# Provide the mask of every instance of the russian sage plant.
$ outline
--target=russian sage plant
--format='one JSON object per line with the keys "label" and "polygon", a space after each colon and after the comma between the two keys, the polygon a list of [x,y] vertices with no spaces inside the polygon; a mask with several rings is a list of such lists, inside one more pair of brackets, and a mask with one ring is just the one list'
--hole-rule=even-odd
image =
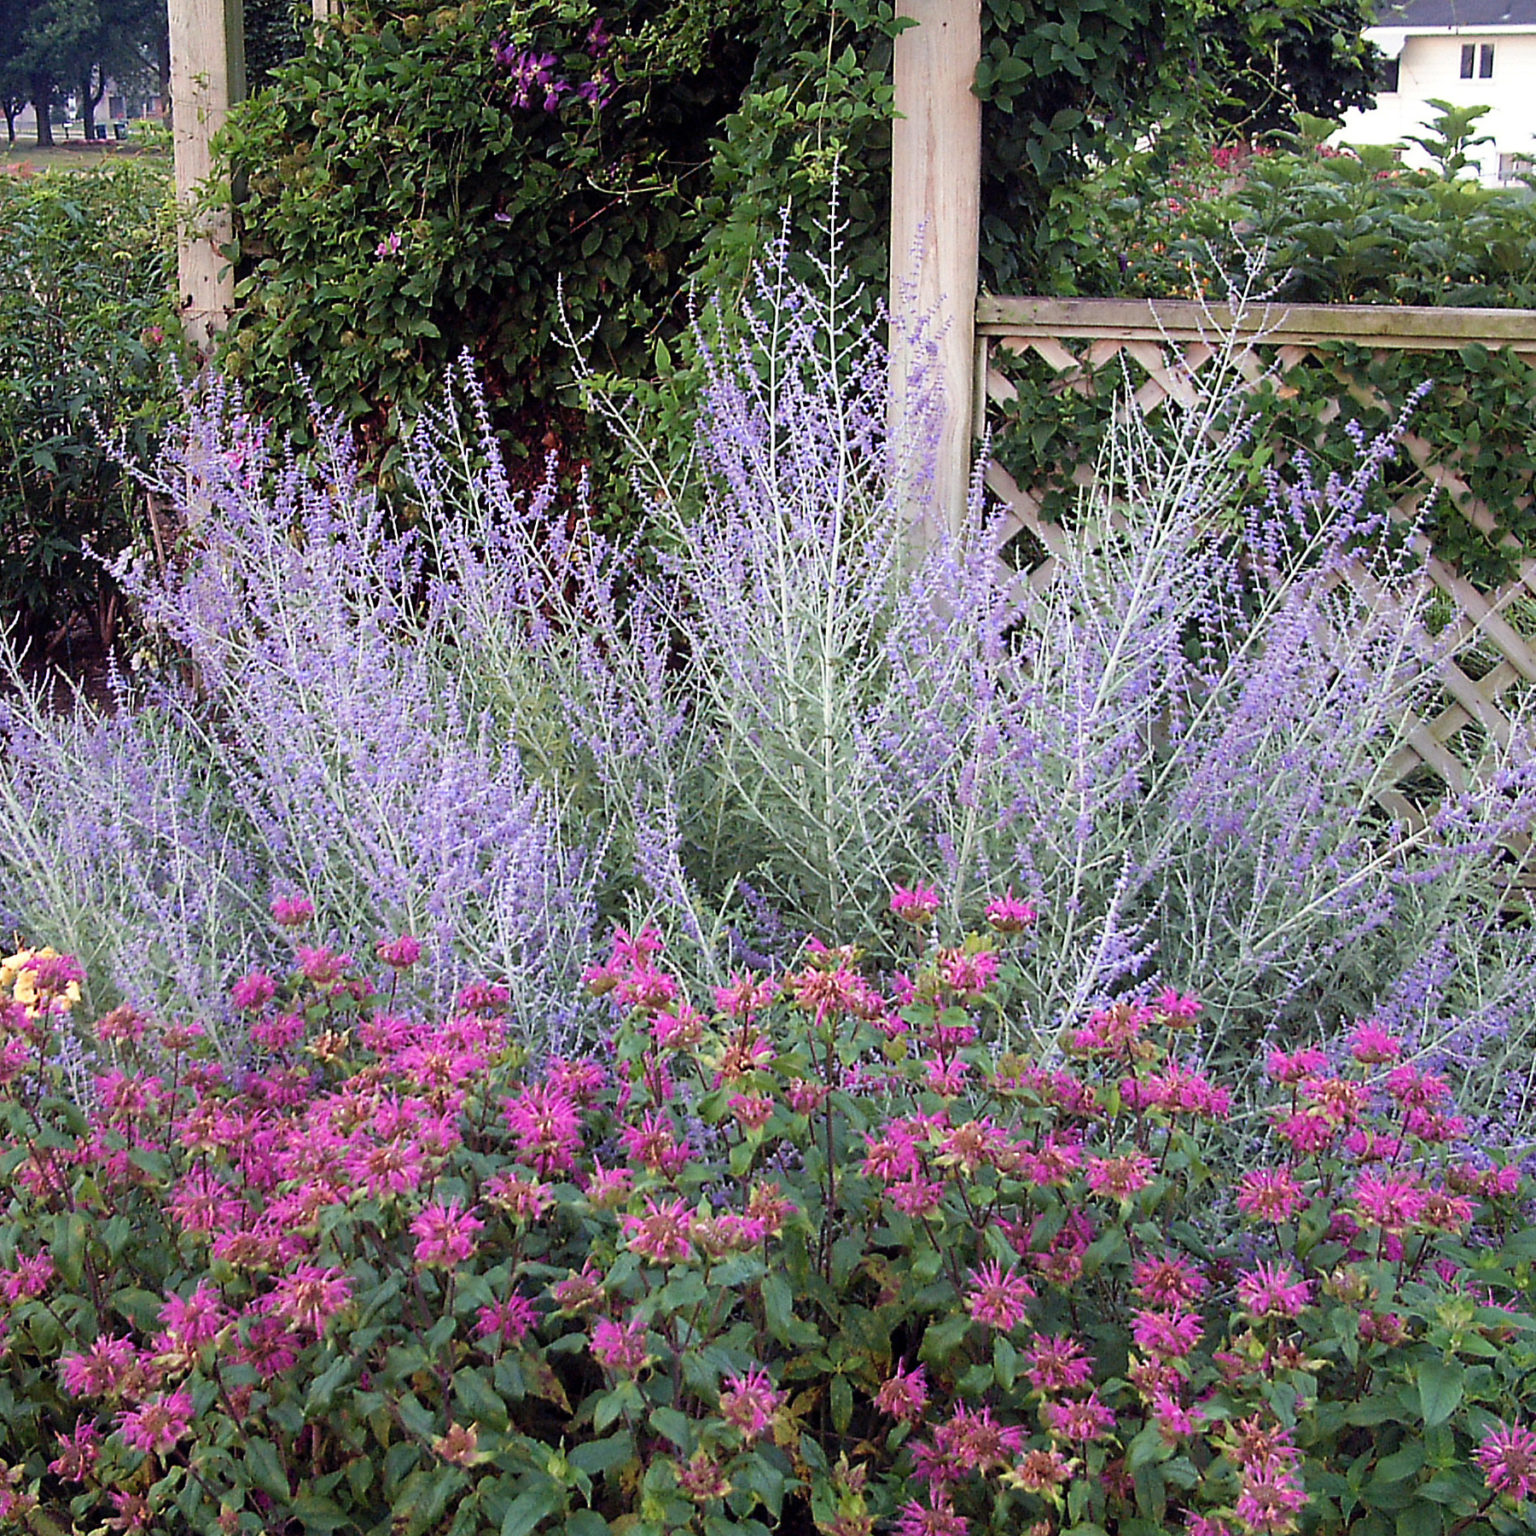
{"label": "russian sage plant", "polygon": [[[508,975],[528,1029],[563,1030],[595,913],[686,935],[700,983],[791,958],[805,934],[883,931],[892,880],[935,888],[934,943],[974,927],[985,894],[1009,887],[1040,909],[1007,1012],[1009,1045],[1050,1047],[1061,1021],[1162,977],[1205,976],[1204,1050],[1247,1057],[1270,1034],[1291,1045],[1374,1015],[1424,1053],[1460,1063],[1480,1113],[1502,1114],[1503,1062],[1527,1062],[1536,939],[1510,899],[1517,851],[1536,817],[1529,725],[1520,718],[1412,825],[1381,809],[1410,727],[1444,662],[1418,543],[1373,519],[1363,494],[1394,445],[1361,440],[1354,478],[1311,484],[1304,464],[1249,506],[1231,469],[1236,354],[1188,379],[1179,433],[1154,439],[1126,409],[1055,568],[1025,581],[997,559],[998,527],[979,498],[960,532],[915,551],[903,521],[922,497],[933,396],[918,385],[918,422],[889,433],[885,351],[833,274],[813,293],[768,270],[741,320],[700,326],[692,481],[679,484],[633,414],[616,412],[642,466],[657,535],[648,551],[614,546],[557,510],[552,492],[513,494],[468,374],[416,432],[408,532],[362,489],[338,441],[320,469],[287,463],[231,398],[210,393],[161,477],[190,530],[188,556],[169,577],[123,569],[145,619],[174,649],[183,681],[103,722],[54,719],[23,693],[9,727],[0,836],[8,920],[34,942],[64,942],[133,996],[213,998],[229,967],[269,958],[269,897],[302,891],[334,933],[418,934],[432,943],[439,995],[477,971]],[[154,796],[106,796],[72,763],[108,752],[173,760]]]}

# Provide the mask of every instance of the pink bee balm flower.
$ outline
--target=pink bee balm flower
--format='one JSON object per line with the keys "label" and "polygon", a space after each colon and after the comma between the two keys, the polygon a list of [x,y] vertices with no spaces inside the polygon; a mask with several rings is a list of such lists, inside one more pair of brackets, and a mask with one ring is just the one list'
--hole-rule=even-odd
{"label": "pink bee balm flower", "polygon": [[726,1378],[726,1388],[720,1398],[720,1415],[749,1441],[755,1441],[765,1433],[783,1402],[783,1394],[775,1389],[770,1378],[764,1370],[755,1366],[744,1376],[730,1376]]}
{"label": "pink bee balm flower", "polygon": [[84,1480],[100,1459],[99,1430],[94,1422],[83,1419],[78,1422],[74,1435],[57,1434],[60,1456],[49,1464],[48,1470],[66,1480],[79,1482]]}
{"label": "pink bee balm flower", "polygon": [[966,1309],[975,1320],[1005,1333],[1016,1327],[1027,1315],[1028,1302],[1034,1298],[1035,1292],[1024,1277],[1003,1268],[999,1262],[994,1260],[969,1274],[972,1286],[966,1297]]}
{"label": "pink bee balm flower", "polygon": [[410,934],[402,934],[393,940],[381,941],[376,947],[376,954],[382,963],[396,970],[406,970],[416,964],[422,953],[422,946],[419,940]]}
{"label": "pink bee balm flower", "polygon": [[318,987],[332,987],[340,980],[351,961],[351,956],[338,954],[323,946],[315,947],[301,945],[296,948],[296,957],[300,971],[309,982]]}
{"label": "pink bee balm flower", "polygon": [[658,1263],[665,1264],[684,1262],[693,1256],[693,1247],[690,1235],[690,1213],[685,1199],[660,1204],[653,1198],[647,1196],[645,1216],[627,1215],[620,1220],[630,1249]]}
{"label": "pink bee balm flower", "polygon": [[950,990],[971,995],[983,993],[997,981],[999,965],[997,953],[989,950],[968,954],[961,950],[940,951],[938,958],[938,969],[941,980]]}
{"label": "pink bee balm flower", "polygon": [[1296,1085],[1308,1077],[1327,1070],[1328,1059],[1325,1053],[1315,1048],[1304,1048],[1289,1054],[1279,1051],[1271,1051],[1266,1062],[1266,1072],[1278,1082],[1289,1085]]}
{"label": "pink bee balm flower", "polygon": [[911,888],[898,886],[894,890],[889,902],[890,911],[902,921],[918,926],[928,923],[941,905],[941,896],[935,888],[921,884]]}
{"label": "pink bee balm flower", "polygon": [[1287,1221],[1310,1203],[1288,1169],[1258,1169],[1246,1172],[1241,1176],[1236,1202],[1238,1209],[1254,1219],[1275,1223]]}
{"label": "pink bee balm flower", "polygon": [[1035,922],[1038,914],[1034,906],[1028,901],[1014,897],[1010,888],[1004,895],[991,901],[985,909],[985,917],[995,931],[1005,934],[1015,934],[1021,932]]}
{"label": "pink bee balm flower", "polygon": [[410,1232],[419,1239],[414,1251],[417,1264],[432,1265],[468,1262],[475,1250],[474,1236],[485,1227],[471,1212],[463,1209],[460,1200],[454,1199],[430,1204],[417,1214],[410,1224]]}
{"label": "pink bee balm flower", "polygon": [[276,896],[271,903],[271,912],[274,919],[281,927],[300,927],[314,917],[314,904],[305,896],[294,894]]}
{"label": "pink bee balm flower", "polygon": [[1027,1451],[1022,1459],[1005,1477],[1006,1481],[1027,1492],[1047,1493],[1068,1483],[1073,1475],[1073,1464],[1057,1448],[1045,1449],[1034,1448]]}
{"label": "pink bee balm flower", "polygon": [[1139,1153],[1116,1157],[1090,1158],[1086,1166],[1086,1182],[1091,1192],[1124,1201],[1148,1186],[1156,1166],[1151,1158]]}
{"label": "pink bee balm flower", "polygon": [[1150,1005],[1166,1027],[1174,1028],[1188,1027],[1197,1019],[1202,1010],[1202,1004],[1194,993],[1181,993],[1169,985],[1151,999]]}
{"label": "pink bee balm flower", "polygon": [[1176,1311],[1142,1310],[1134,1314],[1133,1335],[1139,1347],[1160,1361],[1184,1359],[1199,1342],[1203,1331],[1199,1317],[1195,1314]]}
{"label": "pink bee balm flower", "polygon": [[1310,1302],[1310,1284],[1297,1278],[1289,1268],[1276,1264],[1260,1263],[1255,1268],[1240,1275],[1237,1284],[1238,1299],[1243,1307],[1255,1318],[1296,1318]]}
{"label": "pink bee balm flower", "polygon": [[1091,1379],[1093,1363],[1078,1341],[1064,1336],[1038,1335],[1024,1352],[1026,1376],[1034,1390],[1046,1395],[1075,1391]]}
{"label": "pink bee balm flower", "polygon": [[62,1356],[59,1364],[61,1379],[65,1390],[73,1396],[111,1396],[138,1374],[138,1353],[132,1341],[125,1337],[108,1336],[97,1340],[83,1354]]}
{"label": "pink bee balm flower", "polygon": [[300,1265],[290,1274],[280,1277],[276,1282],[270,1300],[273,1313],[295,1325],[322,1334],[331,1319],[351,1302],[352,1282],[341,1268]]}
{"label": "pink bee balm flower", "polygon": [[506,1120],[514,1138],[518,1157],[532,1165],[538,1173],[547,1174],[570,1168],[581,1143],[580,1113],[576,1101],[561,1088],[546,1082],[529,1084],[520,1095],[504,1101]]}
{"label": "pink bee balm flower", "polygon": [[276,988],[273,978],[265,972],[255,971],[248,974],[233,984],[230,995],[231,1004],[239,1011],[253,1011],[262,1007],[274,997]]}
{"label": "pink bee balm flower", "polygon": [[119,1421],[119,1432],[125,1444],[134,1449],[153,1454],[163,1454],[173,1448],[188,1432],[193,1405],[190,1392],[178,1391],[167,1396],[157,1397],[123,1413]]}
{"label": "pink bee balm flower", "polygon": [[1133,1283],[1139,1295],[1152,1306],[1170,1307],[1178,1303],[1197,1301],[1207,1292],[1208,1284],[1204,1277],[1189,1260],[1177,1255],[1138,1260],[1133,1267]]}
{"label": "pink bee balm flower", "polygon": [[477,1313],[476,1332],[479,1337],[484,1338],[499,1334],[504,1345],[520,1341],[539,1320],[539,1314],[533,1303],[524,1296],[515,1293],[502,1301],[482,1307]]}
{"label": "pink bee balm flower", "polygon": [[928,1388],[924,1366],[918,1364],[905,1373],[899,1366],[877,1391],[874,1397],[875,1406],[882,1412],[895,1418],[911,1422],[919,1419],[928,1400]]}
{"label": "pink bee balm flower", "polygon": [[1493,1493],[1506,1495],[1521,1502],[1536,1491],[1536,1433],[1519,1425],[1511,1426],[1501,1422],[1488,1433],[1475,1454],[1489,1488]]}
{"label": "pink bee balm flower", "polygon": [[892,1536],[968,1536],[969,1523],[965,1517],[957,1513],[949,1500],[936,1498],[931,1508],[916,1500],[910,1501],[899,1510]]}
{"label": "pink bee balm flower", "polygon": [[658,1049],[665,1051],[684,1051],[696,1047],[703,1038],[705,1019],[700,1013],[685,1000],[679,1003],[673,1011],[663,1011],[656,1014],[652,1023],[653,1037]]}
{"label": "pink bee balm flower", "polygon": [[1357,1062],[1364,1065],[1375,1065],[1397,1060],[1402,1054],[1402,1041],[1388,1034],[1380,1025],[1373,1022],[1363,1022],[1357,1026],[1350,1037],[1348,1046],[1351,1057]]}
{"label": "pink bee balm flower", "polygon": [[729,986],[715,988],[714,996],[717,1009],[722,1013],[740,1022],[747,1022],[772,1002],[778,991],[777,985],[771,981],[759,980],[752,972],[744,976],[733,974]]}
{"label": "pink bee balm flower", "polygon": [[1245,1467],[1240,1495],[1232,1511],[1238,1523],[1255,1536],[1286,1536],[1296,1529],[1296,1516],[1309,1500],[1293,1469],[1285,1459],[1273,1458]]}
{"label": "pink bee balm flower", "polygon": [[744,1130],[754,1132],[762,1130],[771,1118],[775,1107],[773,1098],[769,1095],[735,1095],[726,1104]]}
{"label": "pink bee balm flower", "polygon": [[622,1325],[611,1319],[603,1318],[594,1322],[591,1338],[591,1352],[600,1364],[618,1374],[630,1376],[637,1375],[650,1358],[645,1347],[645,1325],[641,1319],[635,1318]]}
{"label": "pink bee balm flower", "polygon": [[50,1253],[45,1250],[33,1256],[19,1256],[15,1270],[0,1271],[0,1295],[12,1303],[35,1298],[45,1290],[54,1277],[55,1267]]}
{"label": "pink bee balm flower", "polygon": [[1041,1417],[1045,1427],[1052,1436],[1070,1441],[1095,1441],[1103,1438],[1114,1429],[1116,1421],[1114,1412],[1101,1402],[1095,1390],[1085,1398],[1048,1401],[1041,1406]]}
{"label": "pink bee balm flower", "polygon": [[233,1316],[223,1304],[218,1289],[211,1281],[203,1280],[195,1289],[190,1297],[168,1296],[159,1316],[160,1322],[173,1340],[193,1348],[213,1340]]}
{"label": "pink bee balm flower", "polygon": [[1401,1236],[1413,1230],[1418,1224],[1425,1205],[1426,1193],[1411,1175],[1392,1173],[1379,1174],[1372,1170],[1367,1170],[1359,1176],[1352,1192],[1355,1209],[1361,1220],[1390,1234]]}

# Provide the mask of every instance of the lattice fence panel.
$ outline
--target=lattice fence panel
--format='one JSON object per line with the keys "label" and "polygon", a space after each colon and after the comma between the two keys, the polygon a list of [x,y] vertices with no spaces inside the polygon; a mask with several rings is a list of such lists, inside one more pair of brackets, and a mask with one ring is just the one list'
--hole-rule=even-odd
{"label": "lattice fence panel", "polygon": [[[978,307],[975,421],[984,422],[987,404],[1015,401],[1018,392],[997,363],[997,349],[1041,359],[1055,374],[1054,388],[1090,396],[1101,392],[1097,377],[1109,370],[1119,386],[1129,359],[1143,376],[1133,391],[1137,409],[1152,414],[1168,401],[1193,404],[1200,372],[1229,351],[1224,336],[1247,331],[1249,341],[1231,359],[1250,388],[1267,376],[1282,380],[1330,342],[1344,341],[1378,350],[1451,350],[1476,341],[1492,350],[1508,346],[1536,370],[1536,312],[1330,307],[1295,308],[1277,316],[1230,315],[1196,304],[1085,300],[984,299]],[[1422,826],[1446,791],[1465,788],[1485,738],[1509,745],[1522,701],[1536,684],[1536,560],[1522,560],[1514,578],[1493,590],[1481,590],[1427,551],[1425,571],[1449,612],[1429,704],[1401,720],[1402,746],[1387,766],[1377,800],[1387,812],[1411,826]],[[1002,541],[1027,532],[1045,554],[1023,576],[1036,591],[1050,583],[1057,560],[1077,536],[1043,514],[1045,487],[1023,487],[996,462],[988,468],[987,485],[1006,507]],[[1409,433],[1403,446],[1419,472],[1419,482],[1397,499],[1393,514],[1411,523],[1432,488],[1453,495],[1462,514],[1489,538],[1496,534],[1495,518],[1454,469],[1437,460],[1431,443]],[[1060,465],[1054,484],[1088,486],[1094,477],[1092,463]],[[1366,569],[1356,566],[1348,578],[1367,601],[1379,600]],[[1357,385],[1351,391],[1359,403],[1387,404]],[[1512,848],[1527,869],[1531,849]],[[1536,885],[1534,873],[1520,876],[1521,884]]]}

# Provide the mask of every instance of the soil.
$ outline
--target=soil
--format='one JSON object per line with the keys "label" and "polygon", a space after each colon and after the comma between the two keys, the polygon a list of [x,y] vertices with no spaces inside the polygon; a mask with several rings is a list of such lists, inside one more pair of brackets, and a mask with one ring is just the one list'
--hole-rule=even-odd
{"label": "soil", "polygon": [[[28,683],[52,685],[55,709],[63,710],[69,707],[77,691],[91,708],[109,714],[116,706],[110,681],[111,657],[102,646],[94,626],[82,618],[62,633],[49,653],[36,646],[22,660],[21,673]],[[0,677],[0,695],[8,690],[8,682]]]}

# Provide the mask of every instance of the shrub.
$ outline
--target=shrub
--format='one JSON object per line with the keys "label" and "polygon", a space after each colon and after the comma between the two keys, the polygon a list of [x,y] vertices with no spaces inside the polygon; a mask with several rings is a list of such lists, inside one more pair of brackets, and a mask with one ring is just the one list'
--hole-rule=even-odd
{"label": "shrub", "polygon": [[[6,960],[0,1108],[11,1194],[0,1284],[7,1298],[3,1512],[38,1529],[270,1530],[290,1522],[330,1531],[762,1532],[814,1527],[830,1536],[1042,1530],[1146,1536],[1159,1531],[1509,1534],[1527,1527],[1536,1477],[1528,1409],[1531,1239],[1516,1169],[1458,1159],[1449,1084],[1377,1025],[1358,1026],[1338,1050],[1275,1052],[1266,1122],[1229,1125],[1229,1094],[1201,1068],[1196,999],[1170,990],[1095,1012],[1065,1032],[1055,1061],[994,1053],[980,1039],[1007,956],[995,936],[935,948],[936,891],[899,889],[892,904],[912,936],[912,975],[868,976],[850,948],[811,947],[782,972],[734,977],[705,1013],[661,962],[661,935],[622,932],[587,982],[613,1009],[602,1057],[530,1058],[509,1038],[500,988],[473,986],[446,1016],[409,1017],[341,957],[301,945],[291,981],[247,974],[234,989],[261,1054],[237,1075],[208,1060],[198,1030],[119,1010],[98,1022],[99,1072],[83,1103],[61,1096],[60,1034],[85,977],[72,958],[27,950]],[[1027,932],[1029,910],[1012,899],[991,905],[995,928]],[[403,939],[378,951],[397,976],[418,962]],[[1259,1150],[1240,1174],[1231,1142]]]}
{"label": "shrub", "polygon": [[148,454],[177,397],[168,369],[162,367],[175,277],[169,180],[164,171],[129,161],[86,174],[58,173],[0,179],[0,525],[7,554],[0,575],[0,605],[28,639],[54,639],[77,613],[91,613],[103,641],[110,639],[118,605],[102,565],[84,549],[112,558],[126,546],[140,522],[117,453]]}

